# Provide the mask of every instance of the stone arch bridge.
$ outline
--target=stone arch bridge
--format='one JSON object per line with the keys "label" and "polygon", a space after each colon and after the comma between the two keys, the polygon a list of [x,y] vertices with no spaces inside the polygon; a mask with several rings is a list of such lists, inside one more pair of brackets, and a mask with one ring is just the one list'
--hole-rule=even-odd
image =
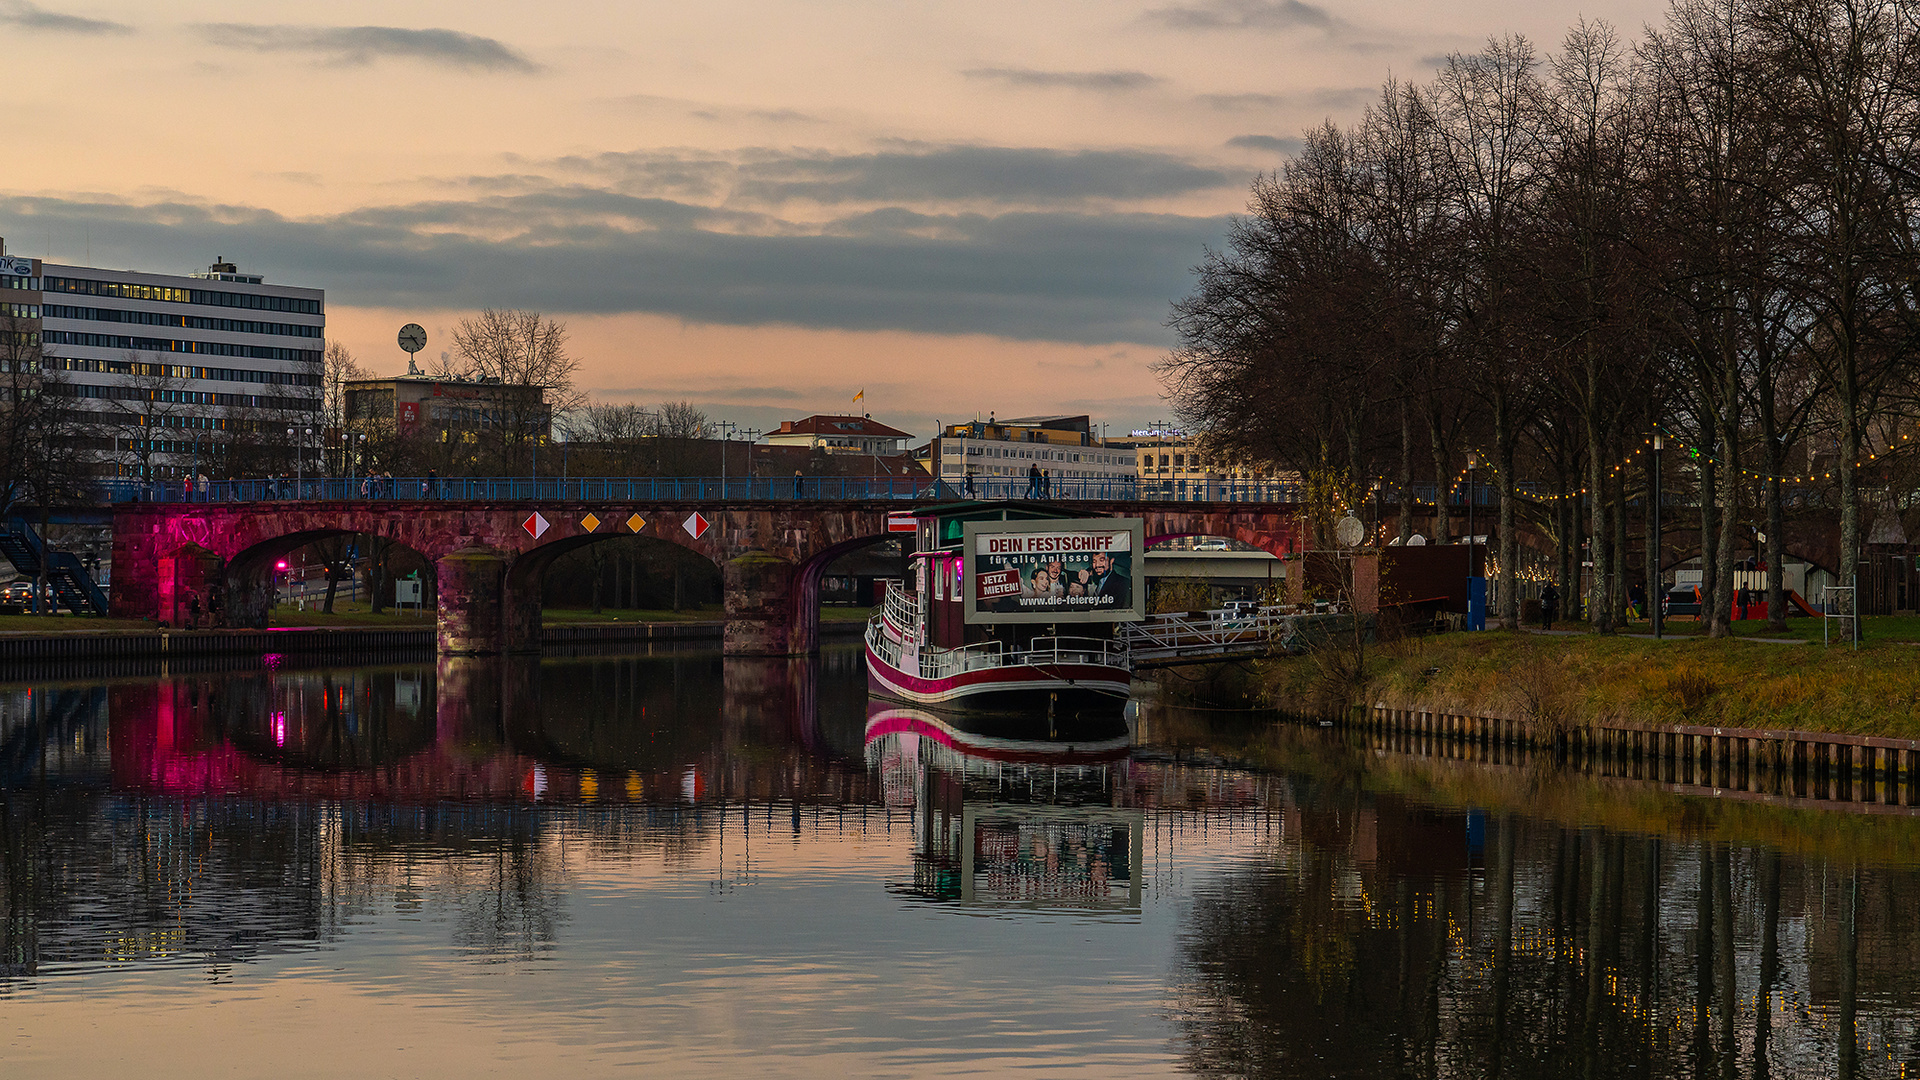
{"label": "stone arch bridge", "polygon": [[[819,581],[826,566],[844,553],[889,539],[888,515],[916,512],[897,500],[640,502],[516,501],[295,501],[119,504],[114,508],[111,611],[118,616],[155,618],[179,626],[191,597],[219,589],[229,625],[265,628],[274,593],[274,567],[287,553],[332,536],[366,533],[419,552],[437,571],[437,639],[442,653],[467,656],[539,650],[542,576],[557,556],[601,540],[634,535],[674,543],[713,561],[722,571],[725,601],[725,651],[731,655],[802,655],[817,647]],[[1296,506],[1278,503],[1074,502],[1069,511],[1079,516],[1143,517],[1149,540],[1186,535],[1225,536],[1282,556],[1297,551]]]}

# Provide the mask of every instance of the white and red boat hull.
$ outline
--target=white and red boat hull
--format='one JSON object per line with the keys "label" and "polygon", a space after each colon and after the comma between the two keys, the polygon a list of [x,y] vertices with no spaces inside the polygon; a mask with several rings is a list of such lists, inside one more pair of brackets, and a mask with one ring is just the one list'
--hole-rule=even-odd
{"label": "white and red boat hull", "polygon": [[958,672],[933,679],[898,669],[879,655],[869,642],[866,653],[870,693],[909,704],[962,708],[1024,711],[1051,708],[1073,711],[1099,706],[1119,711],[1129,696],[1131,675],[1124,667],[1078,663],[1013,663]]}

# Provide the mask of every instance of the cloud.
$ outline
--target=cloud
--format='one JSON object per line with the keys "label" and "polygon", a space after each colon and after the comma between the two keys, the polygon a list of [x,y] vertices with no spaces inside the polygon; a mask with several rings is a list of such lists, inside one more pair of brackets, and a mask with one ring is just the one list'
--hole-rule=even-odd
{"label": "cloud", "polygon": [[1221,111],[1260,111],[1284,108],[1305,108],[1317,110],[1340,110],[1356,108],[1370,101],[1379,91],[1374,87],[1350,87],[1346,88],[1320,88],[1296,95],[1282,95],[1266,93],[1213,94],[1199,95],[1196,100],[1202,104]]}
{"label": "cloud", "polygon": [[533,72],[538,67],[522,54],[496,40],[447,29],[414,29],[376,26],[326,27],[222,23],[202,25],[199,29],[210,42],[218,46],[246,51],[310,53],[334,64],[360,66],[381,59],[409,59],[466,70],[506,72]]}
{"label": "cloud", "polygon": [[1224,186],[1236,178],[1167,154],[1142,151],[1065,151],[1036,148],[952,146],[919,151],[788,158],[742,165],[734,191],[736,197],[775,203],[799,199],[831,204],[854,202],[959,202],[983,200],[1012,204],[1072,204],[1094,199],[1141,199],[1174,195]]}
{"label": "cloud", "polygon": [[975,80],[999,82],[1010,86],[1024,88],[1064,88],[1105,92],[1120,92],[1140,90],[1163,81],[1158,77],[1140,71],[1118,70],[1083,72],[1046,71],[1022,68],[995,67],[970,69],[960,72],[964,77]]}
{"label": "cloud", "polygon": [[1209,0],[1205,3],[1175,6],[1150,10],[1143,16],[1148,20],[1179,29],[1262,29],[1277,30],[1310,29],[1330,32],[1346,28],[1347,24],[1323,8],[1296,0]]}
{"label": "cloud", "polygon": [[1230,147],[1290,155],[1297,154],[1304,144],[1300,138],[1250,134],[1233,137],[1225,144]]}
{"label": "cloud", "polygon": [[95,36],[131,34],[133,30],[132,26],[112,21],[91,19],[78,16],[48,11],[23,0],[14,0],[10,3],[0,3],[0,24],[9,24],[32,30]]}
{"label": "cloud", "polygon": [[1197,100],[1210,107],[1224,111],[1229,111],[1278,108],[1284,105],[1287,99],[1280,95],[1263,93],[1242,93],[1238,94],[1214,94],[1200,95]]}
{"label": "cloud", "polygon": [[771,110],[749,110],[745,115],[753,119],[776,123],[818,124],[825,122],[821,118],[791,109],[773,109]]}
{"label": "cloud", "polygon": [[[509,159],[531,171],[550,170],[635,196],[665,196],[739,207],[772,206],[801,201],[827,205],[872,204],[936,205],[989,203],[1005,209],[1093,204],[1100,201],[1150,199],[1211,189],[1234,183],[1238,176],[1173,155],[1145,150],[1079,150],[939,144],[897,141],[876,152],[845,154],[760,149],[740,151],[724,157],[701,151],[646,150],[570,156],[542,163]],[[534,179],[518,172],[499,177],[469,178],[463,183],[475,189],[526,189]]]}
{"label": "cloud", "polygon": [[654,313],[704,323],[988,335],[1034,341],[1173,343],[1163,324],[1170,301],[1191,289],[1188,268],[1207,244],[1219,245],[1229,222],[1223,217],[1067,210],[926,214],[900,209],[851,215],[817,228],[663,199],[638,198],[600,189],[564,186],[462,202],[428,200],[295,220],[260,208],[175,201],[139,204],[0,195],[0,232],[112,235],[118,259],[159,272],[183,269],[190,253],[221,251],[272,281],[323,287],[334,304],[431,309],[527,307],[558,313]]}

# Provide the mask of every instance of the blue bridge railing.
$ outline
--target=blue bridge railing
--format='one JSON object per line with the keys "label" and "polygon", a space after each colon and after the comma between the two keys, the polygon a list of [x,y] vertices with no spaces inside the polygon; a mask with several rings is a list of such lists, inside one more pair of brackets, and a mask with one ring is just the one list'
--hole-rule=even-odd
{"label": "blue bridge railing", "polygon": [[1208,502],[1284,503],[1298,501],[1299,484],[1248,481],[1054,480],[1038,491],[1022,478],[977,479],[972,483],[898,477],[774,477],[514,478],[285,478],[212,481],[203,485],[185,481],[106,480],[102,484],[104,500],[113,503],[214,503],[298,501],[425,501],[691,502],[888,500],[904,502],[983,500]]}

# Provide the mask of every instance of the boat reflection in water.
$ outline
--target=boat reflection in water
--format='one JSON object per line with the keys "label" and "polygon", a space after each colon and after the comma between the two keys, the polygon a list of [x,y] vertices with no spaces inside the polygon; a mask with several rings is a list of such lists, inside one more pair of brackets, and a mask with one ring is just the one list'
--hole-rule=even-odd
{"label": "boat reflection in water", "polygon": [[915,845],[913,884],[897,890],[928,899],[991,907],[1140,912],[1144,811],[1115,806],[1117,788],[1124,786],[1132,740],[1127,723],[1119,717],[1075,719],[1051,724],[1045,719],[938,713],[876,700],[869,702],[865,743],[867,764],[878,774],[887,805],[913,809]]}

